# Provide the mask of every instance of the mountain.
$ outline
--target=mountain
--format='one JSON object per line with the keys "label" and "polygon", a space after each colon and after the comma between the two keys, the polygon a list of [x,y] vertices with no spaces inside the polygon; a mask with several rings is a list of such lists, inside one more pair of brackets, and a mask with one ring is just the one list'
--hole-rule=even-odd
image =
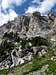
{"label": "mountain", "polygon": [[15,32],[13,33],[17,32],[19,34],[17,35],[21,37],[21,35],[23,39],[23,36],[32,37],[36,36],[47,37],[45,36],[52,33],[50,32],[54,33],[56,32],[54,32],[55,30],[56,25],[55,27],[56,21],[55,23],[56,19],[56,16],[50,13],[49,12],[48,16],[40,16],[42,15],[38,12],[36,12],[32,14],[28,13],[27,15],[19,16],[16,18],[15,19],[15,20],[10,22],[10,21],[6,24],[4,24],[4,25],[0,27],[0,36],[4,35],[6,33]]}
{"label": "mountain", "polygon": [[43,56],[46,52],[47,54],[49,50],[47,50],[51,48],[51,45],[53,48],[53,42],[55,42],[56,40],[56,16],[52,13],[50,13],[46,16],[41,16],[40,12],[35,12],[33,13],[29,13],[25,15],[16,17],[13,21],[10,21],[6,24],[5,24],[0,27],[0,70],[6,69],[10,68],[9,69],[15,66],[24,64],[28,63],[28,62],[33,60],[35,58],[33,57],[39,56],[37,57],[42,57],[42,54]]}

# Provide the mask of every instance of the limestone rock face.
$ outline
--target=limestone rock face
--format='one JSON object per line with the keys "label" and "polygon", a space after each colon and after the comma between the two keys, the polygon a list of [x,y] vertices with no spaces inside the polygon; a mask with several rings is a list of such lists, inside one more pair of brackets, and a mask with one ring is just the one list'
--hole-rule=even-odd
{"label": "limestone rock face", "polygon": [[8,32],[8,33],[12,31],[15,33],[16,32],[17,32],[19,36],[23,38],[24,36],[31,37],[39,36],[44,37],[50,37],[50,35],[54,35],[56,32],[56,16],[51,13],[46,16],[40,16],[42,15],[38,12],[35,12],[35,13],[28,15],[30,14],[23,16],[18,16],[17,19],[16,17],[14,21],[8,22],[8,23],[3,25],[3,26],[0,27],[0,36],[1,38],[3,34],[4,36],[4,33]]}

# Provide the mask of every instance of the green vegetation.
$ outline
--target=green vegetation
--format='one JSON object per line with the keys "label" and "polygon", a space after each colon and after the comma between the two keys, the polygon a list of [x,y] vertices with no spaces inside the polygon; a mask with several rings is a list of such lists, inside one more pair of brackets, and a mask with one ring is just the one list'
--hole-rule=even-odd
{"label": "green vegetation", "polygon": [[8,75],[8,72],[10,71],[6,70],[2,70],[1,72],[0,70],[0,75]]}
{"label": "green vegetation", "polygon": [[7,39],[2,39],[2,41],[0,45],[0,62],[4,60],[8,57],[7,52],[10,54],[12,52],[10,51],[14,49],[14,44],[12,42],[8,42]]}
{"label": "green vegetation", "polygon": [[[27,38],[25,38],[23,39],[18,37],[16,32],[16,34],[10,33],[12,34],[5,34],[5,36],[4,36],[1,44],[0,45],[0,53],[1,59],[5,60],[3,58],[5,57],[6,59],[6,52],[9,52],[10,54],[11,50],[13,50],[15,48],[17,47],[15,46],[19,47],[19,45],[22,45],[22,49],[26,48],[30,48],[34,46],[37,46],[35,47],[39,46],[44,45],[48,47],[48,52],[41,57],[40,57],[37,55],[34,56],[33,60],[25,64],[19,65],[12,68],[11,67],[11,71],[10,69],[6,70],[4,70],[0,71],[0,75],[8,75],[8,73],[13,73],[15,75],[25,75],[29,74],[30,75],[31,72],[32,74],[32,72],[40,70],[42,67],[43,66],[47,64],[49,65],[48,70],[45,71],[45,74],[47,75],[51,75],[51,74],[55,75],[56,73],[56,61],[50,59],[54,56],[56,57],[56,53],[55,55],[56,49],[56,43],[55,45],[51,43],[50,42],[50,41],[41,37],[35,37],[30,39],[30,37],[27,41]],[[27,43],[31,42],[32,46],[28,46],[30,45]],[[16,42],[19,44],[17,45],[13,44]],[[11,39],[15,40],[12,42],[10,42],[11,41],[13,40],[10,40]],[[8,38],[9,40],[9,42],[8,43]],[[5,55],[4,56],[4,57],[1,56]],[[8,36],[10,37],[7,37]]]}
{"label": "green vegetation", "polygon": [[[49,50],[46,54],[41,57],[35,56],[33,60],[30,62],[26,64],[14,67],[11,72],[15,75],[28,75],[26,74],[42,69],[40,68],[46,64],[50,65],[49,66],[47,72],[46,70],[46,75],[51,75],[51,74],[55,75],[56,73],[56,61],[51,60],[51,58],[54,54],[54,51],[53,50]],[[2,71],[0,71],[0,75],[8,75],[6,74],[10,73],[10,71],[4,70]],[[55,46],[54,48],[56,48]]]}

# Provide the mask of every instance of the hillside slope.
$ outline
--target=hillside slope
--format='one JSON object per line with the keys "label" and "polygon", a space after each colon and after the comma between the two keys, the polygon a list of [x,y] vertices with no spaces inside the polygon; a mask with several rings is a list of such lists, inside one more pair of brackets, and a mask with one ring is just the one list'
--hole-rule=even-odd
{"label": "hillside slope", "polygon": [[[11,72],[13,75],[52,75],[52,74],[55,75],[56,74],[56,70],[55,69],[56,69],[55,65],[56,65],[56,16],[53,14],[52,13],[49,13],[47,16],[41,16],[41,14],[39,12],[35,12],[31,14],[30,13],[26,15],[23,15],[23,16],[19,16],[18,17],[14,19],[14,21],[9,21],[7,24],[5,24],[3,26],[0,27],[0,69],[1,70],[0,73],[1,75],[8,75],[8,72],[11,75]],[[43,69],[43,67],[47,66],[47,68],[46,69]],[[35,73],[34,71],[36,71]],[[47,72],[45,73],[45,71]],[[54,72],[52,72],[53,70]],[[48,67],[49,66],[49,68]],[[48,70],[47,69],[48,68]],[[45,70],[43,71],[43,70]],[[43,72],[43,74],[42,73]],[[53,66],[54,66],[54,67]],[[51,69],[52,68],[52,69]],[[45,74],[44,73],[45,73]]]}

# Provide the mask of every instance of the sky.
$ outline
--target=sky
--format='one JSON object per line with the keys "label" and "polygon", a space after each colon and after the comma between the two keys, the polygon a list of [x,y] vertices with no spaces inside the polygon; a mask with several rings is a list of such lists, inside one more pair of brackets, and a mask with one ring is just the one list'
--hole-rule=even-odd
{"label": "sky", "polygon": [[0,0],[0,26],[3,25],[3,24],[9,22],[7,21],[15,20],[13,19],[19,15],[27,14],[28,13],[32,13],[36,11],[40,12],[42,15],[45,15],[52,10],[54,11],[52,12],[56,12],[56,0]]}

